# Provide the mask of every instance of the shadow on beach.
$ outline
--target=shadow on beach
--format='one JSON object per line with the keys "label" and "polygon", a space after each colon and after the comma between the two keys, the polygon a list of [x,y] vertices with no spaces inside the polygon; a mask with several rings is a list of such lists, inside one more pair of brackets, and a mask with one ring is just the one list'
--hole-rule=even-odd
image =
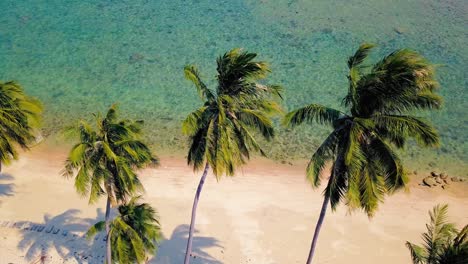
{"label": "shadow on beach", "polygon": [[[160,243],[158,252],[156,258],[152,259],[149,263],[156,264],[179,264],[184,262],[185,253],[189,227],[188,225],[179,225],[173,232],[170,238],[164,240]],[[217,239],[210,237],[203,237],[197,236],[197,230],[195,232],[193,243],[192,255],[196,257],[192,257],[191,263],[216,264],[222,264],[222,262],[215,259],[207,253],[205,251],[206,249],[214,247],[223,248]]]}
{"label": "shadow on beach", "polygon": [[17,247],[25,252],[25,259],[28,261],[37,261],[42,257],[48,257],[48,250],[55,250],[63,260],[75,259],[79,263],[104,263],[105,247],[104,237],[101,233],[91,240],[87,240],[84,235],[89,228],[98,221],[104,219],[104,215],[101,209],[97,209],[97,217],[93,219],[91,218],[80,218],[77,216],[81,211],[73,208],[55,216],[44,215],[44,223],[17,222],[20,227],[16,226],[21,230],[23,236]]}
{"label": "shadow on beach", "polygon": [[[0,183],[0,196],[12,196],[14,193],[14,189],[15,185],[12,183]],[[9,174],[0,173],[0,181],[9,181],[14,179],[14,177]]]}

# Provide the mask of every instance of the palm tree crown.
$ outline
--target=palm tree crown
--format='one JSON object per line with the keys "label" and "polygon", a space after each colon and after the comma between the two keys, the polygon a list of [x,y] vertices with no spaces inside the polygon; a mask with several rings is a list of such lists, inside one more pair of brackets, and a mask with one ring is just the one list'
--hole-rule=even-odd
{"label": "palm tree crown", "polygon": [[29,144],[35,141],[37,130],[40,124],[40,120],[42,111],[43,110],[42,105],[37,99],[27,96],[21,86],[14,82],[0,82],[0,170],[1,168],[1,163],[7,164],[13,159],[17,159],[17,151],[14,144],[16,144],[23,148],[27,149]]}
{"label": "palm tree crown", "polygon": [[183,132],[190,137],[190,147],[188,155],[188,163],[198,169],[202,167],[206,161],[211,167],[217,178],[223,174],[233,175],[236,167],[245,163],[249,158],[251,150],[259,151],[262,155],[266,155],[260,147],[250,129],[260,133],[267,140],[271,139],[274,135],[273,125],[269,115],[280,113],[281,109],[274,97],[281,98],[281,87],[274,85],[265,85],[258,82],[264,78],[269,71],[268,65],[264,62],[253,61],[257,54],[244,52],[239,49],[233,49],[217,59],[217,85],[216,90],[211,90],[204,84],[196,67],[192,65],[185,67],[185,76],[195,84],[204,105],[189,115],[183,123]]}
{"label": "palm tree crown", "polygon": [[329,198],[333,210],[343,199],[350,208],[362,208],[370,217],[374,214],[379,204],[387,193],[391,193],[405,186],[407,179],[402,163],[391,146],[402,148],[408,138],[412,138],[424,146],[438,146],[439,138],[434,127],[421,118],[406,114],[416,109],[438,109],[441,105],[441,97],[435,93],[438,86],[434,76],[434,66],[416,52],[405,49],[395,51],[370,67],[362,64],[374,45],[364,43],[348,61],[349,75],[348,74],[349,85],[348,92],[342,103],[349,111],[342,111],[316,104],[312,104],[289,113],[285,119],[285,123],[295,127],[305,121],[330,125],[334,129],[312,156],[307,168],[307,176],[314,187],[320,186],[320,175],[328,161],[332,161],[332,169],[330,178],[325,191],[325,196]]}
{"label": "palm tree crown", "polygon": [[426,225],[428,231],[422,235],[424,243],[421,247],[406,241],[406,245],[410,251],[413,263],[416,264],[460,264],[465,263],[468,259],[468,224],[460,231],[458,231],[453,223],[447,222],[448,205],[437,205],[429,212],[430,218],[430,223]]}
{"label": "palm tree crown", "polygon": [[[162,236],[160,225],[156,211],[149,204],[143,203],[138,203],[140,196],[132,198],[128,203],[118,207],[118,216],[111,221],[110,228],[110,240],[112,247],[112,258],[115,263],[141,263],[145,261],[148,254],[155,255],[157,248],[157,242],[161,240]],[[88,238],[91,238],[99,232],[103,230],[106,222],[102,221],[97,223],[87,231]]]}
{"label": "palm tree crown", "polygon": [[68,177],[74,176],[76,171],[75,182],[75,186],[78,193],[84,196],[89,196],[89,202],[93,204],[101,195],[106,194],[113,204],[123,201],[128,197],[139,191],[144,190],[134,170],[136,168],[141,168],[149,164],[156,164],[157,160],[153,155],[148,147],[141,140],[142,127],[143,121],[121,120],[117,120],[117,108],[114,104],[108,111],[104,118],[99,114],[95,115],[96,126],[94,127],[84,120],[80,121],[78,125],[68,129],[72,136],[75,135],[79,137],[79,142],[73,146],[66,161],[64,175]]}

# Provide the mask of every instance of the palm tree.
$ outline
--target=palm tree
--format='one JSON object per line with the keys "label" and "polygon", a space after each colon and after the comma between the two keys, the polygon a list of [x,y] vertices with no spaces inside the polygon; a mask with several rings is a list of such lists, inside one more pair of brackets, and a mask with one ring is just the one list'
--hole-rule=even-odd
{"label": "palm tree", "polygon": [[[63,175],[67,177],[75,177],[75,187],[78,193],[83,196],[89,196],[89,203],[95,203],[101,195],[107,195],[107,200],[105,218],[107,236],[109,236],[110,228],[110,208],[125,200],[138,192],[144,190],[134,170],[148,165],[156,164],[157,160],[153,155],[147,145],[141,141],[142,127],[143,121],[117,120],[117,106],[112,105],[103,119],[100,114],[95,115],[96,127],[92,126],[82,119],[77,126],[71,127],[67,131],[73,136],[77,136],[79,140],[72,148],[66,161]],[[111,256],[111,244],[108,238],[106,255],[107,263],[112,263]]]}
{"label": "palm tree", "polygon": [[8,164],[13,160],[18,158],[18,153],[15,145],[17,145],[24,149],[28,149],[29,144],[36,141],[36,133],[40,123],[41,114],[43,109],[41,103],[35,98],[27,96],[21,86],[15,82],[9,81],[11,82],[0,82],[0,173],[2,169],[2,164]]}
{"label": "palm tree", "polygon": [[348,61],[349,75],[349,90],[342,102],[348,111],[342,111],[316,104],[312,104],[290,112],[285,118],[285,123],[291,126],[296,126],[304,122],[314,122],[331,126],[333,130],[313,155],[307,167],[306,174],[313,187],[318,187],[322,181],[320,175],[328,162],[332,162],[331,173],[324,194],[324,200],[314,235],[307,263],[311,263],[322,223],[329,203],[334,211],[342,200],[352,209],[361,208],[372,218],[385,195],[391,194],[404,187],[408,180],[403,165],[393,148],[403,148],[407,139],[411,137],[423,146],[438,146],[439,137],[434,127],[423,119],[407,113],[419,109],[429,109],[440,108],[442,98],[435,93],[438,84],[434,76],[434,66],[416,52],[404,49],[391,53],[370,67],[362,65],[374,45],[364,43]]}
{"label": "palm tree", "polygon": [[447,222],[448,205],[436,205],[429,213],[430,217],[430,223],[426,225],[427,232],[422,235],[424,242],[423,246],[419,246],[406,241],[406,245],[410,251],[413,263],[416,264],[460,264],[467,263],[468,259],[468,224],[461,231],[457,231],[454,224]]}
{"label": "palm tree", "polygon": [[[153,255],[157,249],[157,242],[161,240],[162,236],[161,232],[160,225],[156,211],[149,204],[143,203],[137,203],[141,196],[135,196],[126,204],[118,206],[119,215],[110,222],[110,233],[108,239],[112,246],[112,258],[115,263],[142,263],[146,261],[148,254]],[[99,232],[104,230],[105,226],[105,220],[97,223],[87,231],[87,237],[91,238]]]}
{"label": "palm tree", "polygon": [[189,263],[191,252],[197,205],[205,179],[210,168],[211,168],[218,181],[222,175],[233,176],[237,167],[246,163],[252,150],[258,151],[263,155],[265,155],[259,144],[255,139],[253,132],[259,132],[267,141],[274,137],[273,123],[270,119],[271,115],[279,113],[281,109],[276,99],[281,98],[281,87],[274,85],[268,85],[260,84],[259,81],[265,78],[270,69],[265,62],[254,61],[256,54],[245,52],[239,49],[234,49],[217,58],[217,85],[216,90],[211,90],[204,84],[196,67],[191,65],[184,68],[186,78],[194,83],[201,99],[204,103],[202,107],[189,114],[183,123],[183,132],[189,136],[190,147],[188,154],[188,163],[197,171],[204,166],[204,170],[198,186],[194,200],[185,259],[185,264]]}

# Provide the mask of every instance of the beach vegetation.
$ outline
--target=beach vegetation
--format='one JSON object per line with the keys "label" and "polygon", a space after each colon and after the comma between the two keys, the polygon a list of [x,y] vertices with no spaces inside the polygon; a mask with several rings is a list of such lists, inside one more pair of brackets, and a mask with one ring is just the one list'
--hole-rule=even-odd
{"label": "beach vegetation", "polygon": [[[348,60],[348,92],[342,101],[343,109],[336,109],[314,103],[288,113],[283,122],[293,128],[305,122],[331,126],[331,132],[313,154],[307,166],[306,173],[308,180],[314,188],[320,187],[322,180],[327,179],[322,207],[313,238],[307,262],[311,264],[322,223],[329,203],[333,211],[343,201],[350,210],[361,209],[370,217],[374,216],[380,203],[384,202],[384,197],[406,187],[408,175],[396,150],[404,147],[409,139],[413,139],[423,147],[435,147],[439,145],[439,136],[435,128],[429,121],[415,115],[416,110],[425,110],[440,109],[443,99],[437,94],[438,84],[435,77],[435,66],[415,51],[404,49],[394,51],[372,65],[365,64],[365,60],[375,46],[371,44],[362,44]],[[330,175],[324,175],[327,164],[331,164]]]}
{"label": "beach vegetation", "polygon": [[271,140],[275,135],[273,123],[271,117],[281,112],[280,102],[282,87],[275,85],[268,85],[261,82],[271,70],[265,62],[255,60],[257,54],[244,51],[240,49],[234,49],[217,58],[217,66],[216,87],[212,90],[204,83],[196,66],[192,65],[186,66],[184,70],[186,78],[194,84],[203,103],[201,107],[190,113],[183,122],[183,133],[189,137],[188,163],[196,171],[204,168],[194,199],[185,259],[185,264],[190,262],[194,229],[198,202],[207,174],[211,170],[218,181],[222,175],[233,176],[237,168],[243,165],[249,160],[252,151],[258,152],[262,155],[266,156],[255,136],[259,135],[267,140]]}
{"label": "beach vegetation", "polygon": [[[81,119],[77,124],[66,129],[66,134],[78,141],[72,148],[68,155],[63,172],[64,177],[74,177],[76,191],[83,197],[89,197],[89,203],[96,203],[101,196],[107,197],[105,216],[105,223],[106,235],[109,236],[111,223],[110,214],[111,208],[127,201],[135,195],[144,191],[143,187],[135,171],[150,165],[156,165],[158,161],[149,148],[142,140],[142,131],[143,121],[139,120],[118,119],[117,105],[112,105],[104,116],[98,113],[93,115],[95,120],[93,124]],[[111,259],[111,239],[107,239],[106,252],[106,263],[113,263]]]}

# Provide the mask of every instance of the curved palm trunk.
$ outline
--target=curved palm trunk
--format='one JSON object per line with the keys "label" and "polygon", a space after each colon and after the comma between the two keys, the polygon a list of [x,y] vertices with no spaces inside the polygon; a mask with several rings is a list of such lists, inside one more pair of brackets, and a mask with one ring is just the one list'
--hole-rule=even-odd
{"label": "curved palm trunk", "polygon": [[196,212],[199,199],[209,168],[209,164],[207,163],[206,163],[204,171],[199,183],[195,196],[192,209],[191,222],[189,231],[189,235],[187,245],[185,257],[184,264],[186,264],[190,263],[190,258],[192,250],[192,245],[194,229],[196,216]]}
{"label": "curved palm trunk", "polygon": [[108,264],[112,264],[111,248],[110,237],[109,238],[110,230],[110,206],[110,199],[108,196],[107,200],[105,218],[106,237],[106,263]]}
{"label": "curved palm trunk", "polygon": [[308,258],[306,263],[309,264],[311,264],[314,254],[318,239],[319,234],[322,226],[323,221],[325,216],[329,201],[329,196],[325,194],[325,196],[321,210],[321,211],[315,230],[314,236],[312,242],[311,247]]}

